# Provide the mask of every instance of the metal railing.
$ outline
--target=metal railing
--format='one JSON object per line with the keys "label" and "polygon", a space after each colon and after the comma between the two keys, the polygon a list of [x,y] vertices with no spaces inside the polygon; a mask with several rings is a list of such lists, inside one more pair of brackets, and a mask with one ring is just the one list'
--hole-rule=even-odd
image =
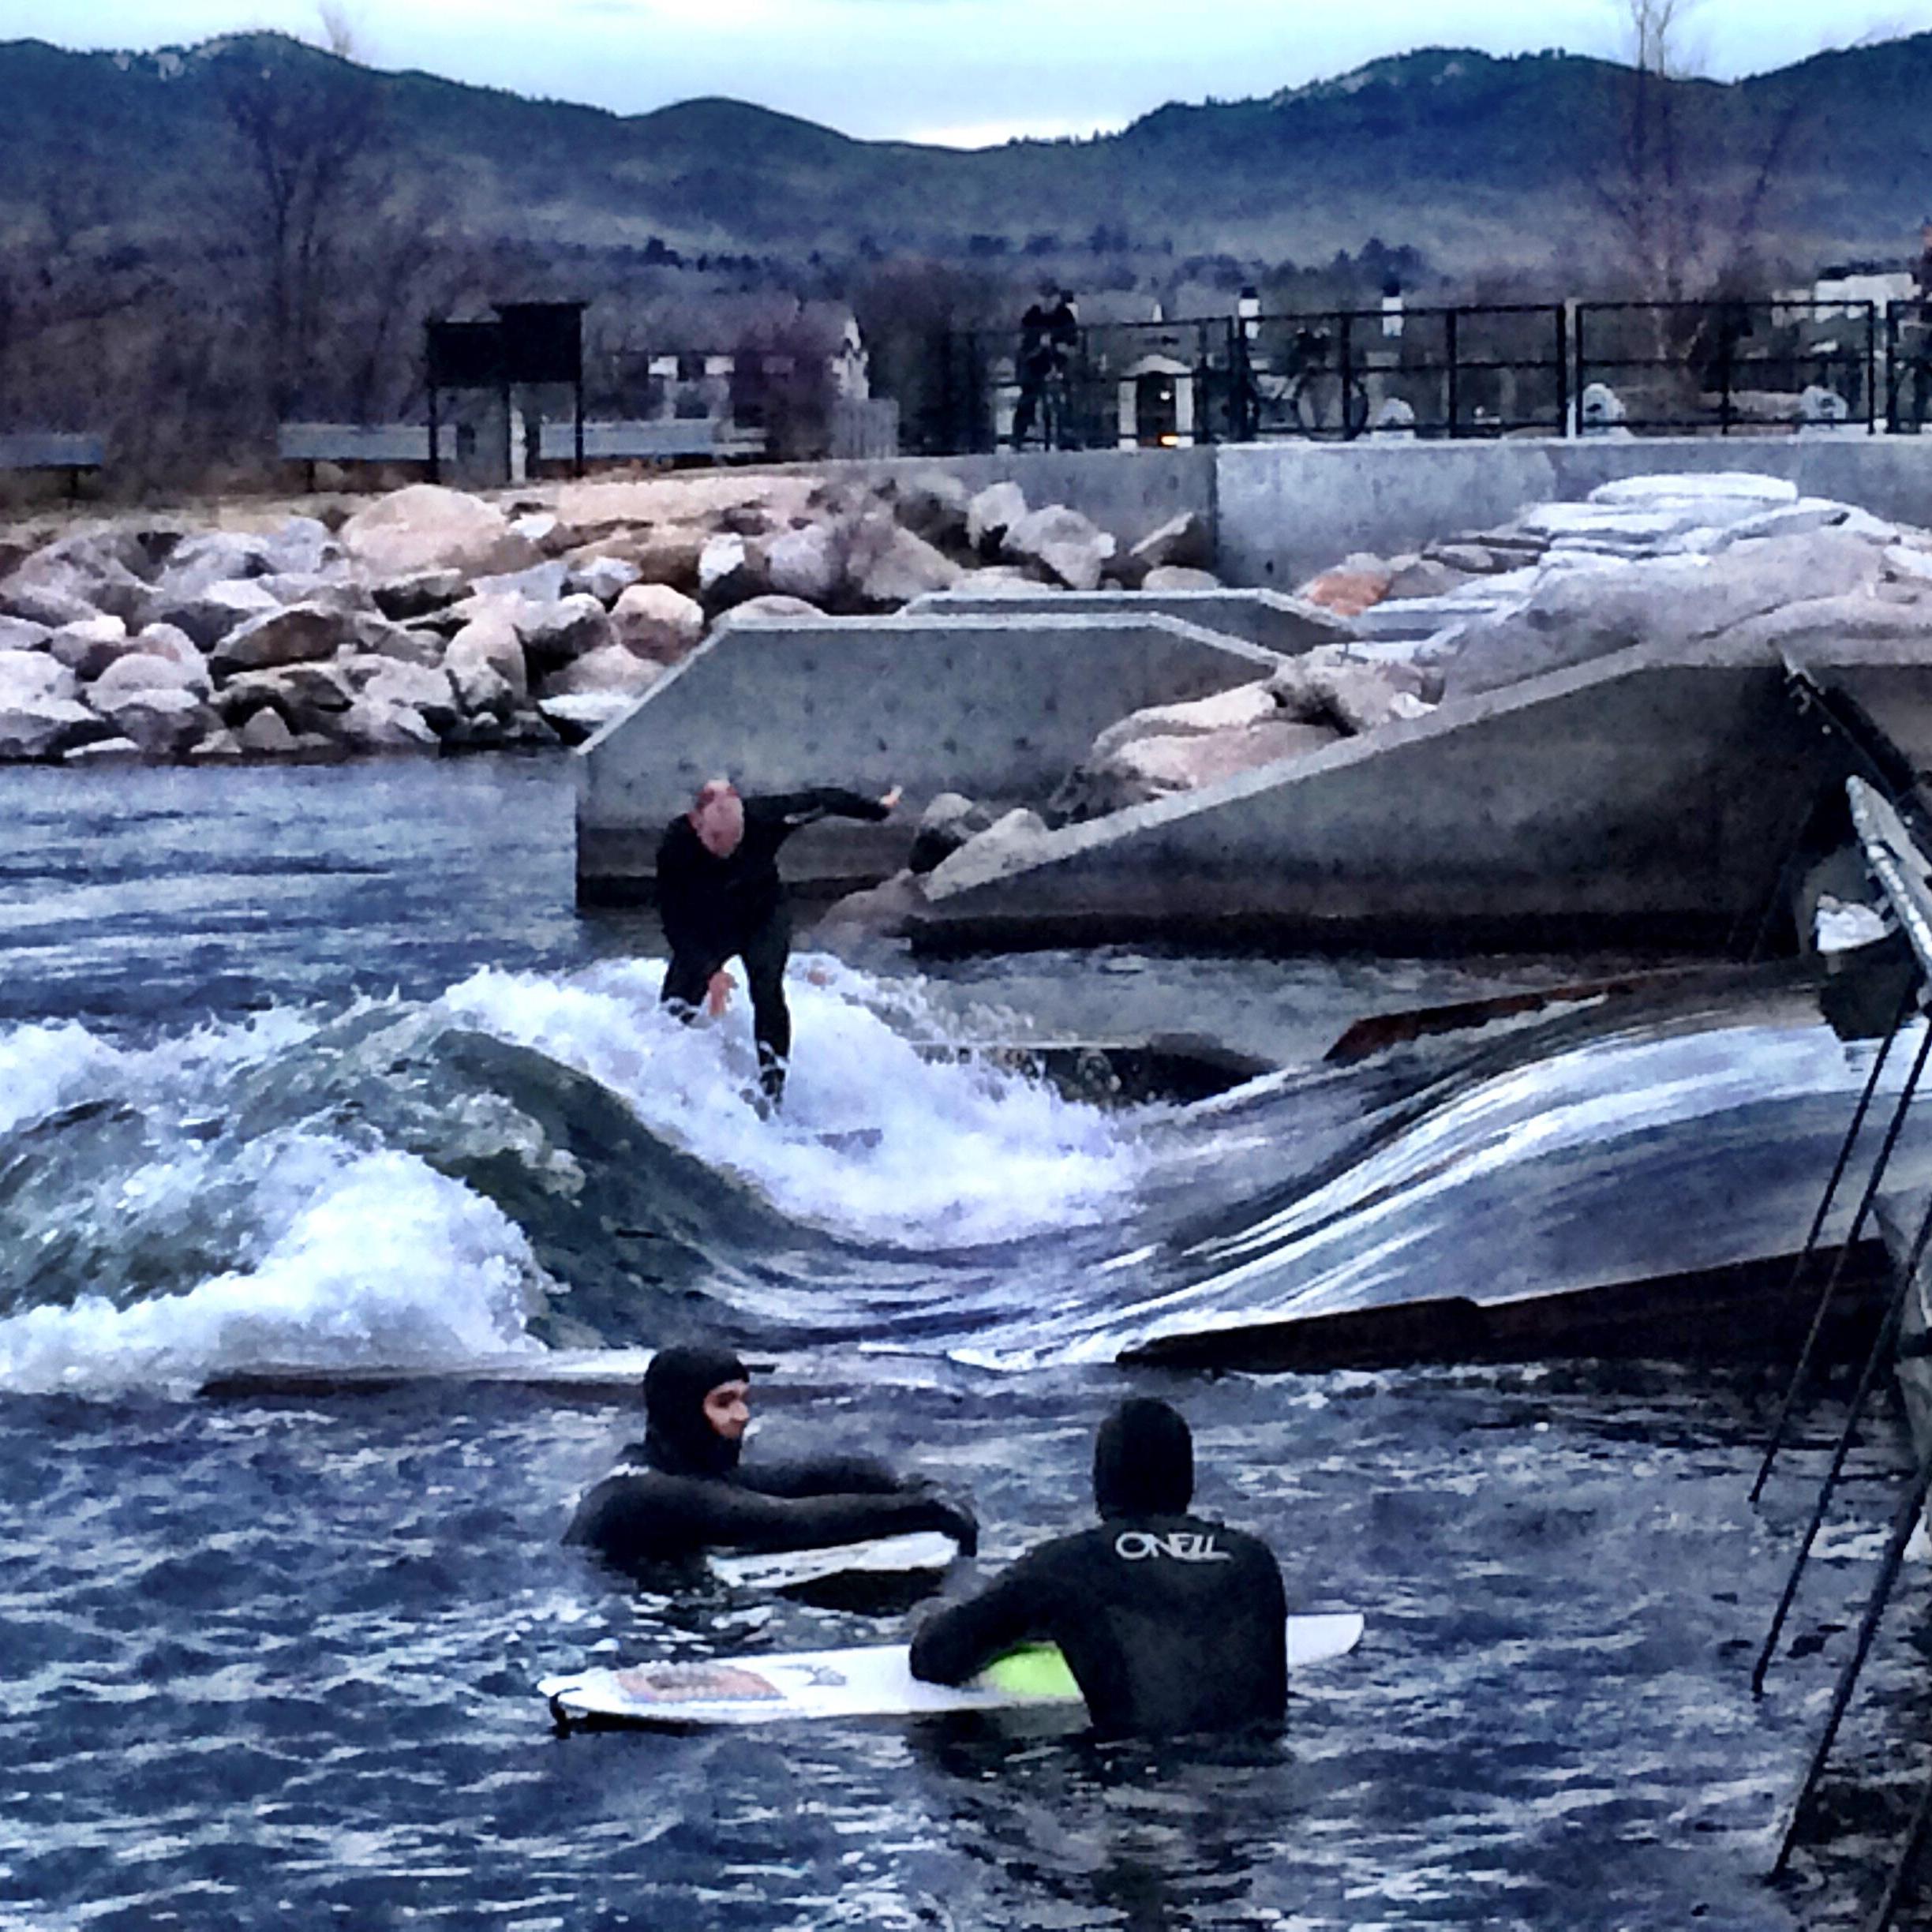
{"label": "metal railing", "polygon": [[[1736,434],[1878,428],[1879,313],[1875,302],[1740,299],[1696,302],[1590,302],[1574,305],[1572,332],[1582,430]],[[1590,420],[1593,384],[1609,390],[1616,403],[1598,421]]]}
{"label": "metal railing", "polygon": [[1017,330],[981,329],[946,336],[912,438],[931,453],[961,453],[1017,446],[1077,448],[1181,445],[1290,437],[1321,440],[1672,434],[1743,435],[1921,433],[1932,420],[1932,301],[1878,302],[1770,298],[1690,301],[1586,301],[1339,309],[1083,327],[1046,372],[1023,370]]}

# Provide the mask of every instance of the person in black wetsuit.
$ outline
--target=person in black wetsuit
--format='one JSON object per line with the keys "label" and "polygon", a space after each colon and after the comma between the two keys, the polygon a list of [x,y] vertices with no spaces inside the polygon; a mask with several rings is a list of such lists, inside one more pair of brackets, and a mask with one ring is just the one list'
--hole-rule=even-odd
{"label": "person in black wetsuit", "polygon": [[1101,1524],[1032,1550],[975,1598],[940,1609],[920,1627],[911,1649],[913,1675],[946,1685],[965,1683],[998,1657],[1025,1643],[1049,1640],[1059,1646],[1084,1695],[1095,1730],[1105,1735],[1162,1735],[1237,1728],[1282,1719],[1286,1698],[1286,1595],[1277,1560],[1260,1539],[1189,1512],[1193,1485],[1192,1438],[1185,1419],[1166,1402],[1138,1397],[1124,1402],[1098,1432],[1093,1484]]}
{"label": "person in black wetsuit", "polygon": [[736,1354],[719,1346],[676,1346],[658,1351],[644,1376],[646,1436],[623,1451],[618,1468],[585,1494],[564,1536],[565,1543],[588,1546],[614,1567],[633,1574],[691,1563],[710,1549],[769,1552],[815,1548],[912,1531],[937,1530],[952,1536],[968,1555],[977,1547],[977,1526],[970,1511],[923,1481],[901,1479],[870,1456],[837,1455],[745,1468],[739,1459],[748,1416],[748,1372]]}
{"label": "person in black wetsuit", "polygon": [[728,959],[739,957],[747,969],[762,1091],[767,1104],[776,1106],[782,1096],[791,1043],[791,1024],[782,984],[791,937],[789,909],[776,863],[778,850],[793,831],[829,814],[878,821],[889,815],[900,794],[897,788],[876,800],[837,787],[742,799],[728,778],[715,778],[702,787],[691,810],[669,824],[658,846],[656,876],[658,908],[672,955],[660,998],[688,1023],[710,994],[714,1011],[721,1010],[728,983],[719,979]]}

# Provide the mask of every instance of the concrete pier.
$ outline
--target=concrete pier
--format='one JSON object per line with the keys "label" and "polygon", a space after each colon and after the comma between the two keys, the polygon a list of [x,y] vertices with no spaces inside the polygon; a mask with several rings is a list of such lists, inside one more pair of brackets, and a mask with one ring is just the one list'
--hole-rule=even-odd
{"label": "concrete pier", "polygon": [[[1762,918],[1821,793],[1846,775],[1846,751],[1793,702],[1782,662],[1762,644],[1642,647],[1440,706],[1434,713],[1193,792],[1052,833],[1032,849],[1025,867],[934,889],[913,935],[928,950],[1118,941],[1174,932],[1302,946],[1432,943],[1474,949],[1620,944],[1662,948],[1719,946]],[[1842,675],[1893,709],[1932,700],[1932,670],[1888,642],[1848,646],[1812,668],[1826,680]]]}
{"label": "concrete pier", "polygon": [[833,783],[876,794],[903,785],[908,807],[884,826],[833,820],[807,829],[788,846],[788,875],[824,890],[873,882],[904,863],[920,807],[938,792],[956,789],[993,807],[1039,803],[1062,781],[1103,728],[1133,709],[1196,698],[1266,676],[1282,659],[1256,646],[1149,611],[1101,616],[914,616],[728,623],[579,752],[578,897],[587,903],[649,902],[657,837],[708,776],[729,773],[748,791],[781,792]]}

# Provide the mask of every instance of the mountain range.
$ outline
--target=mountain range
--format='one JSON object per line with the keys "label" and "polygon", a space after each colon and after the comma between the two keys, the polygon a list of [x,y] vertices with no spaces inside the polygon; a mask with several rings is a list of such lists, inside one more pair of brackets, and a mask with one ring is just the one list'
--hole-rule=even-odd
{"label": "mountain range", "polygon": [[[1377,62],[1344,77],[1246,101],[1163,107],[1114,135],[964,151],[855,140],[812,123],[727,99],[696,99],[634,117],[470,86],[418,72],[381,76],[275,36],[137,54],[74,54],[31,40],[0,43],[0,221],[17,238],[46,223],[148,248],[219,230],[235,155],[222,88],[238,60],[256,63],[292,93],[350,84],[381,93],[386,192],[434,182],[445,219],[481,241],[539,249],[746,255],[783,263],[866,261],[902,256],[976,262],[1098,254],[1317,264],[1369,240],[1415,249],[1440,272],[1467,277],[1497,268],[1586,278],[1605,265],[1604,205],[1630,180],[1624,137],[1631,74],[1614,63],[1556,52],[1505,58],[1436,49]],[[1807,270],[1833,258],[1915,255],[1918,226],[1932,201],[1932,32],[1839,51],[1734,83],[1664,82],[1676,140],[1705,208],[1753,193],[1766,153],[1777,156],[1758,200],[1773,253]]]}

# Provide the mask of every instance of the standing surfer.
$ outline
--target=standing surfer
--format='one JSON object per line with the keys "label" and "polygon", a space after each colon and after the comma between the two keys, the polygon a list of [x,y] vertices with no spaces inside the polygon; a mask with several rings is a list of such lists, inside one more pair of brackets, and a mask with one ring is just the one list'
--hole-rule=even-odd
{"label": "standing surfer", "polygon": [[672,957],[662,984],[660,1000],[688,1023],[708,999],[714,1013],[721,1009],[729,983],[723,968],[734,956],[744,963],[751,1001],[761,1093],[767,1106],[782,1099],[791,1043],[791,1023],[782,984],[792,934],[789,909],[777,864],[777,852],[793,832],[826,815],[882,821],[899,802],[898,787],[876,799],[840,788],[821,788],[790,793],[742,798],[728,777],[717,777],[701,787],[691,809],[669,824],[657,848],[656,879],[659,911]]}

